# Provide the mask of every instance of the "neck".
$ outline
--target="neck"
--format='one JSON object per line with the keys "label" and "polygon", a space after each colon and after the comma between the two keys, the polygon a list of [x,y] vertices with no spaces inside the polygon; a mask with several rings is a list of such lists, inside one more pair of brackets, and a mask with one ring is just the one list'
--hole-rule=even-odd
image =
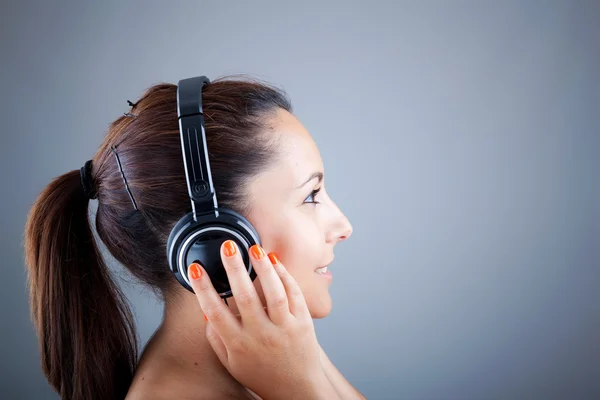
{"label": "neck", "polygon": [[186,291],[180,291],[177,296],[169,299],[165,303],[164,315],[162,323],[148,343],[141,358],[136,375],[140,372],[151,375],[153,380],[163,382],[168,381],[168,385],[171,396],[174,387],[181,388],[182,394],[188,393],[193,394],[206,393],[207,389],[212,392],[217,391],[245,393],[247,390],[231,376],[212,348],[206,337],[206,323],[204,319],[202,310],[195,295]]}

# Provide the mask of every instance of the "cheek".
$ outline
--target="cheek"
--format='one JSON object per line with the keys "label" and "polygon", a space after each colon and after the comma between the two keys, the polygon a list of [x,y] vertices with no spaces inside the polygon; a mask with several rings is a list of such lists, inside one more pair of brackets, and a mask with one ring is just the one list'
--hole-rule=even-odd
{"label": "cheek", "polygon": [[292,275],[298,281],[302,280],[302,276],[313,272],[323,261],[322,252],[323,254],[324,239],[322,230],[318,227],[316,223],[307,216],[301,214],[297,219],[289,218],[260,231],[263,246],[267,252],[274,252]]}
{"label": "cheek", "polygon": [[323,230],[309,217],[302,215],[296,220],[290,219],[277,224],[257,226],[265,251],[275,253],[298,284],[304,294],[307,305],[313,318],[322,318],[328,315],[331,309],[331,299],[327,289],[327,285],[322,282],[322,278],[313,271],[325,261],[323,253],[325,240]]}

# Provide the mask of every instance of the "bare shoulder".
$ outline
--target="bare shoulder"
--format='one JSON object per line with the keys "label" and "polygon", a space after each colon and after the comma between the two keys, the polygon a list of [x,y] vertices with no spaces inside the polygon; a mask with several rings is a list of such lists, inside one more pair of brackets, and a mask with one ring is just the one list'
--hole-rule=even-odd
{"label": "bare shoulder", "polygon": [[225,394],[209,388],[202,390],[197,390],[193,393],[184,394],[180,393],[174,393],[174,390],[169,390],[169,387],[155,388],[149,386],[143,388],[139,387],[129,391],[125,399],[126,400],[170,400],[175,398],[185,400],[207,400],[230,399],[232,400],[237,399],[242,400],[247,398]]}
{"label": "bare shoulder", "polygon": [[187,385],[183,385],[175,379],[171,380],[163,378],[159,381],[150,382],[140,378],[132,383],[125,400],[170,400],[174,398],[185,400],[218,400],[222,399],[235,400],[262,400],[260,397],[248,389],[243,389],[239,387],[219,387],[208,384],[202,385],[195,384],[193,389]]}

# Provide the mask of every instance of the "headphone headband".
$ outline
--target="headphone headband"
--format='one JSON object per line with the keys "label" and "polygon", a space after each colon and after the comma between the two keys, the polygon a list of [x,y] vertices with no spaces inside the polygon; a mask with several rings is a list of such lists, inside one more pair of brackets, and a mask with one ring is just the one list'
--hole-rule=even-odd
{"label": "headphone headband", "polygon": [[206,142],[202,104],[202,90],[204,86],[210,83],[209,79],[203,76],[184,79],[179,81],[177,90],[178,116],[188,191],[191,200],[194,220],[197,220],[197,213],[214,211],[218,217],[218,204],[213,184]]}

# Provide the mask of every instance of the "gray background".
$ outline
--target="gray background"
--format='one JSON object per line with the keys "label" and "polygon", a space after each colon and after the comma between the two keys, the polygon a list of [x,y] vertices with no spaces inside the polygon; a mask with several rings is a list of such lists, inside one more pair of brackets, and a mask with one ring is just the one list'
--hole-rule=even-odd
{"label": "gray background", "polygon": [[[0,12],[2,112],[0,172],[3,185],[0,229],[3,263],[1,285],[0,398],[56,399],[40,372],[36,338],[29,317],[21,241],[26,214],[35,197],[53,177],[78,168],[95,153],[110,122],[128,109],[127,99],[135,101],[151,84],[204,74],[213,79],[220,75],[244,73],[268,80],[289,92],[297,115],[316,140],[324,160],[329,193],[354,224],[353,238],[337,247],[331,289],[334,307],[330,317],[315,322],[319,341],[345,376],[370,399],[600,399],[600,181],[598,177],[600,141],[600,2],[569,1],[401,2],[196,2],[56,2],[4,1]],[[140,338],[144,343],[160,321],[162,306],[148,293],[129,283],[126,290],[135,308]]]}

